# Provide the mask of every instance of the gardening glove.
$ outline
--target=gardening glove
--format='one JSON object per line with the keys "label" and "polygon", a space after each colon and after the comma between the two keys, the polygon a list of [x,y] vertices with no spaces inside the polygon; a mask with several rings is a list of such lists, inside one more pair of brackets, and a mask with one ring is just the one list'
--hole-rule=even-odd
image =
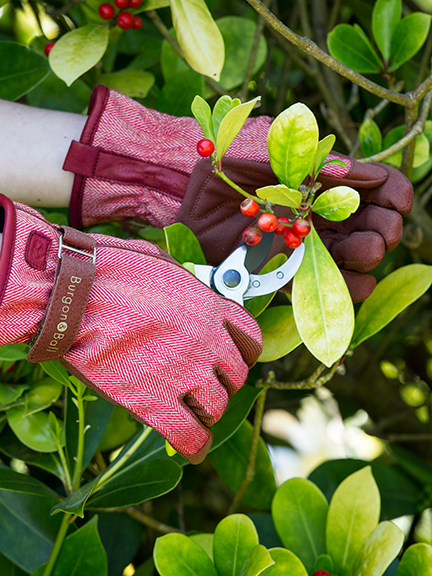
{"label": "gardening glove", "polygon": [[[209,159],[201,160],[195,146],[203,136],[201,129],[194,118],[178,118],[147,109],[135,101],[99,85],[93,93],[89,109],[89,117],[79,143],[72,143],[63,168],[75,173],[70,209],[71,223],[76,227],[87,226],[106,221],[129,219],[145,221],[160,227],[179,221],[187,225],[197,235],[209,263],[216,265],[226,258],[241,242],[243,230],[253,222],[241,213],[238,207],[243,197],[215,175]],[[332,152],[327,160],[340,158],[346,166],[327,164],[317,178],[323,185],[319,193],[334,186],[347,185],[356,189],[361,195],[361,206],[355,214],[344,222],[330,222],[314,215],[314,223],[322,239],[340,268],[355,302],[364,300],[373,290],[376,280],[368,272],[377,266],[386,252],[394,249],[402,237],[402,219],[411,209],[413,192],[411,183],[398,170],[382,164],[362,164],[353,159]],[[268,117],[248,119],[223,159],[223,170],[232,180],[252,194],[256,188],[278,182],[269,164],[267,144],[267,135],[272,119]],[[290,252],[281,238],[274,241],[273,252]],[[286,214],[285,209],[279,209],[278,216]]]}
{"label": "gardening glove", "polygon": [[243,385],[250,367],[255,363],[261,351],[262,341],[259,328],[252,316],[241,306],[216,294],[156,246],[144,240],[124,240],[103,235],[88,234],[49,223],[36,211],[0,195],[0,230],[3,234],[0,257],[0,345],[12,343],[30,343],[29,361],[36,362],[59,359],[71,373],[112,402],[124,406],[138,420],[154,428],[167,439],[172,446],[190,461],[196,463],[204,458],[211,444],[212,434],[207,428],[219,420],[227,406],[228,398]]}

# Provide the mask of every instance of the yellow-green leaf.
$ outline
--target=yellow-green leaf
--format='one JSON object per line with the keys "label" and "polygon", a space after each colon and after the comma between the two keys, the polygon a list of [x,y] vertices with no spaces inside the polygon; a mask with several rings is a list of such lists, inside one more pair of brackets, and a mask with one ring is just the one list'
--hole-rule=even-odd
{"label": "yellow-green leaf", "polygon": [[241,571],[240,576],[257,576],[263,572],[268,566],[274,565],[274,561],[271,557],[267,549],[262,545],[258,545],[253,548],[245,562],[243,566]]}
{"label": "yellow-green leaf", "polygon": [[[245,301],[245,307],[256,319],[264,311],[271,302],[278,291],[274,291],[274,292],[260,296],[255,297]],[[287,257],[284,253],[279,253],[269,260],[258,274],[262,275],[275,270],[287,261]]]}
{"label": "yellow-green leaf", "polygon": [[276,360],[286,355],[300,345],[302,341],[298,332],[294,318],[292,306],[285,306],[279,306],[268,308],[260,314],[257,320],[261,330],[263,338],[263,349],[258,361],[261,362],[267,362]]}
{"label": "yellow-green leaf", "polygon": [[331,134],[319,141],[316,154],[314,161],[313,168],[313,173],[315,177],[316,177],[320,170],[325,160],[332,149],[336,140],[335,135]]}
{"label": "yellow-green leaf", "polygon": [[396,576],[430,576],[432,564],[432,546],[424,543],[418,543],[409,547],[404,554],[398,568]]}
{"label": "yellow-green leaf", "polygon": [[303,564],[297,556],[292,552],[284,548],[271,548],[269,551],[271,557],[275,563],[275,564],[267,568],[262,572],[262,576],[307,576],[307,572]]}
{"label": "yellow-green leaf", "polygon": [[104,54],[107,48],[109,39],[109,26],[105,24],[101,25],[97,24],[89,24],[67,33],[57,41],[49,56],[49,60],[51,67],[55,74],[59,77],[69,86],[78,78],[98,63]]}
{"label": "yellow-green leaf", "polygon": [[370,535],[366,539],[355,561],[351,571],[351,576],[382,576],[389,565],[398,554],[402,547],[404,540],[404,534],[394,523],[386,521],[380,523]]}
{"label": "yellow-green leaf", "polygon": [[234,107],[224,117],[220,124],[217,135],[217,142],[216,146],[217,152],[217,157],[219,161],[221,160],[230,145],[241,129],[249,115],[252,111],[255,105],[262,97],[257,97],[250,101]]}
{"label": "yellow-green leaf", "polygon": [[311,169],[316,155],[318,144],[318,126],[314,115],[308,107],[301,103],[296,103],[277,116],[270,128],[268,135],[268,144],[270,163],[279,181],[291,188],[297,189]]}
{"label": "yellow-green leaf", "polygon": [[298,272],[294,277],[292,297],[294,315],[297,328],[303,342],[314,356],[329,367],[344,354],[348,347],[354,328],[354,311],[351,298],[345,282],[333,259],[326,249],[314,228],[305,239],[305,256]]}
{"label": "yellow-green leaf", "polygon": [[258,197],[279,205],[297,208],[302,201],[302,194],[297,190],[291,189],[283,184],[271,185],[260,188],[255,191]]}
{"label": "yellow-green leaf", "polygon": [[330,221],[341,221],[346,219],[357,210],[360,204],[360,197],[357,191],[347,186],[337,186],[339,187],[332,188],[322,193],[315,201],[312,207],[312,211]]}
{"label": "yellow-green leaf", "polygon": [[100,83],[110,88],[120,92],[132,98],[145,98],[155,82],[155,78],[152,73],[143,70],[127,69],[107,74],[100,75]]}
{"label": "yellow-green leaf", "polygon": [[225,47],[221,33],[210,13],[204,0],[171,0],[171,11],[173,24],[179,44],[188,63],[195,71],[219,81],[224,62]]}

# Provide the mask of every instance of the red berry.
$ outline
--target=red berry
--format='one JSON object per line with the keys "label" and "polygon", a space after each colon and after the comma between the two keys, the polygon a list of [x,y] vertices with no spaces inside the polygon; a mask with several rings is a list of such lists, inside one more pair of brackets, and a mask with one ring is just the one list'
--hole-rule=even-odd
{"label": "red berry", "polygon": [[51,41],[46,44],[44,48],[45,55],[48,56],[55,44],[55,42]]}
{"label": "red berry", "polygon": [[134,17],[133,21],[133,25],[132,27],[137,30],[141,28],[143,23],[141,18],[139,17]]}
{"label": "red berry", "polygon": [[287,226],[283,224],[289,224],[289,222],[288,218],[282,216],[277,219],[278,223],[278,224],[274,232],[275,232],[276,235],[280,235],[280,236],[284,235],[285,231],[287,230]]}
{"label": "red berry", "polygon": [[128,12],[120,12],[118,16],[117,17],[117,23],[119,27],[125,30],[130,29],[133,25],[134,18],[132,14]]}
{"label": "red berry", "polygon": [[310,223],[307,220],[303,219],[298,219],[300,220],[295,220],[292,227],[294,232],[299,236],[302,238],[306,237],[310,232],[311,227]]}
{"label": "red berry", "polygon": [[107,20],[111,19],[114,15],[115,9],[114,11],[114,7],[110,4],[105,3],[100,5],[98,10],[99,14],[103,19]]}
{"label": "red berry", "polygon": [[331,576],[329,572],[321,569],[322,570],[318,570],[313,573],[312,576]]}
{"label": "red berry", "polygon": [[258,225],[262,231],[267,232],[273,232],[277,227],[278,223],[277,219],[275,215],[270,213],[264,213],[259,217],[258,221]]}
{"label": "red berry", "polygon": [[137,8],[141,5],[143,0],[129,0],[128,5],[131,8]]}
{"label": "red berry", "polygon": [[114,4],[115,4],[117,8],[122,9],[126,8],[128,5],[128,0],[114,0]]}
{"label": "red berry", "polygon": [[245,243],[252,246],[257,244],[261,241],[263,234],[262,230],[257,226],[252,226],[248,228],[243,232],[243,238]]}
{"label": "red berry", "polygon": [[198,142],[197,146],[197,150],[200,155],[204,157],[208,157],[209,156],[213,153],[215,148],[213,142],[207,139],[203,139]]}
{"label": "red berry", "polygon": [[292,228],[287,228],[284,234],[284,240],[288,247],[293,248],[298,248],[302,242],[302,240],[298,235],[293,232]]}
{"label": "red berry", "polygon": [[256,201],[251,198],[246,198],[240,205],[240,209],[243,214],[247,216],[252,217],[256,215],[259,211],[259,207]]}

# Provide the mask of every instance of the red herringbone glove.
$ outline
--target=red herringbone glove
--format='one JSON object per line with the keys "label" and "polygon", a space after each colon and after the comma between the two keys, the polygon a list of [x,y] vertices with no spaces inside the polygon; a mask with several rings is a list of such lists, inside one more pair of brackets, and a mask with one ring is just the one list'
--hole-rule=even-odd
{"label": "red herringbone glove", "polygon": [[[99,85],[93,93],[89,109],[89,117],[79,143],[73,141],[63,168],[76,174],[70,208],[71,223],[76,227],[87,226],[101,222],[128,219],[144,220],[158,226],[168,225],[178,220],[190,227],[198,237],[208,261],[214,265],[220,263],[240,242],[243,231],[252,221],[240,213],[239,205],[243,197],[214,174],[210,160],[200,160],[195,146],[204,135],[194,118],[177,118],[148,109],[133,100]],[[320,235],[344,275],[354,301],[364,300],[375,287],[375,278],[367,273],[377,266],[387,251],[393,250],[400,241],[402,233],[402,219],[411,209],[413,192],[411,183],[397,170],[383,164],[362,164],[351,158],[331,154],[329,158],[337,156],[342,158],[346,166],[331,164],[324,167],[318,179],[323,184],[322,191],[336,185],[348,185],[359,191],[361,198],[361,208],[345,222],[330,222],[314,216],[315,224]],[[272,121],[268,116],[249,119],[229,148],[223,163],[224,170],[231,179],[250,192],[261,186],[277,182],[268,161],[267,134]],[[287,249],[282,240],[277,248],[279,252]]]}
{"label": "red herringbone glove", "polygon": [[[259,327],[246,310],[232,301],[218,296],[156,246],[146,241],[118,239],[102,235],[92,235],[50,224],[37,212],[0,195],[0,231],[4,232],[0,255],[0,344],[31,342],[30,360],[34,362],[58,359],[77,377],[109,400],[125,407],[138,419],[159,431],[177,451],[193,462],[201,462],[211,443],[211,432],[206,428],[219,420],[225,410],[229,395],[233,394],[243,385],[248,371],[260,354],[262,342]],[[64,244],[59,259],[59,241]]]}

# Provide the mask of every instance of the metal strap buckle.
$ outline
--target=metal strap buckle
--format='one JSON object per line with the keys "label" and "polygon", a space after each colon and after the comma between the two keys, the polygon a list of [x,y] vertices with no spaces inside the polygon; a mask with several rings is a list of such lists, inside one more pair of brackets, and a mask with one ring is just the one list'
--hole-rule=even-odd
{"label": "metal strap buckle", "polygon": [[92,259],[93,264],[97,263],[96,262],[96,255],[97,251],[95,246],[92,254],[63,244],[63,235],[60,235],[59,242],[58,258],[61,259],[62,257],[62,250],[66,250],[80,254],[84,256]]}

